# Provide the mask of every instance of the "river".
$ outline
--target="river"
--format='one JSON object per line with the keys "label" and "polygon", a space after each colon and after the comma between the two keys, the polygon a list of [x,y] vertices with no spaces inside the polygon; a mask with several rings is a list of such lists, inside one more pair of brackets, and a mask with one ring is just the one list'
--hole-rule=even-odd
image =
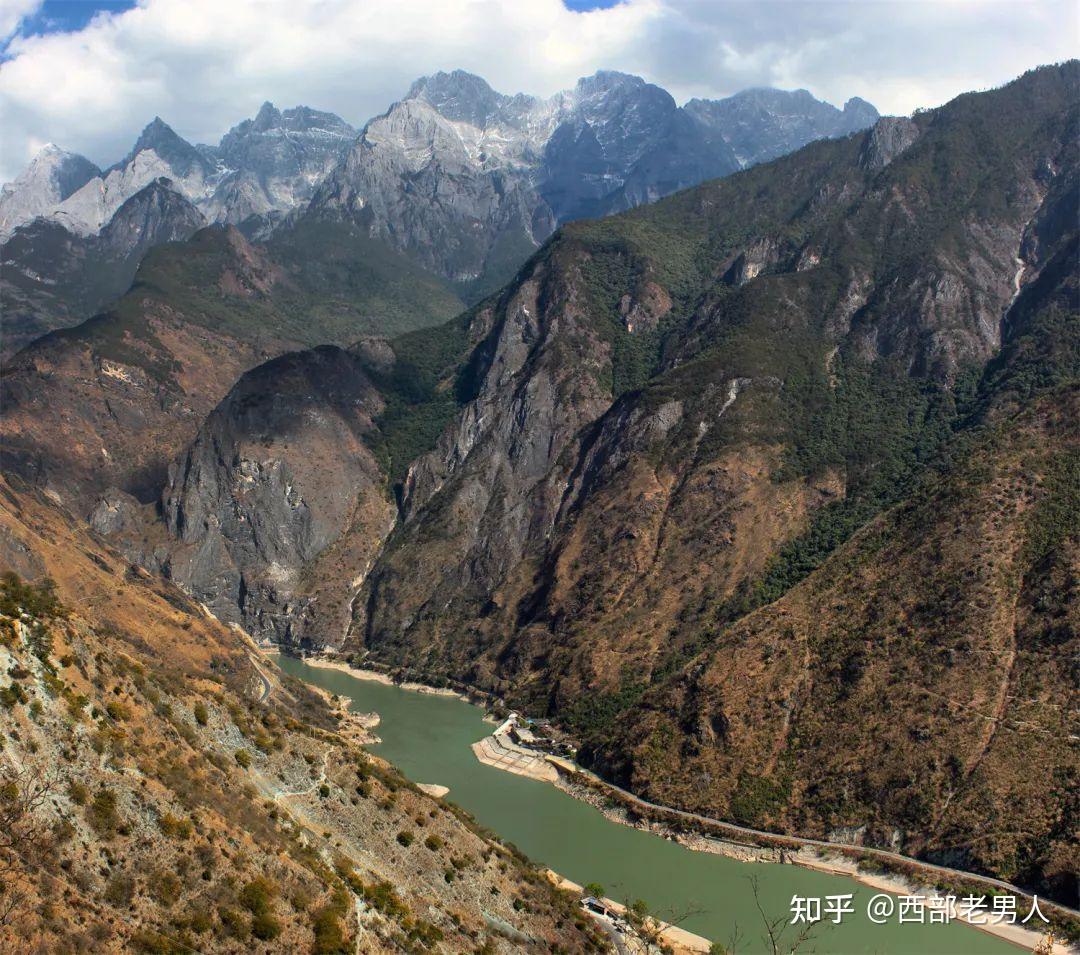
{"label": "river", "polygon": [[653,913],[700,935],[726,944],[737,927],[742,934],[739,953],[766,952],[760,918],[755,909],[749,877],[757,877],[762,904],[773,917],[787,916],[793,894],[806,897],[853,894],[854,915],[845,915],[840,925],[826,924],[803,950],[835,955],[881,953],[904,955],[1017,955],[1017,947],[966,925],[899,924],[895,914],[887,924],[876,925],[866,916],[866,905],[876,891],[849,879],[790,865],[741,862],[721,856],[692,851],[669,840],[614,823],[592,807],[545,783],[513,775],[478,763],[469,745],[493,731],[480,709],[455,697],[421,693],[358,678],[336,669],[313,667],[287,655],[274,657],[284,672],[352,700],[352,710],[378,713],[382,720],[376,731],[383,741],[370,749],[396,766],[413,782],[444,785],[451,789],[447,797],[533,859],[579,884],[600,883],[608,896],[620,900],[644,899]]}

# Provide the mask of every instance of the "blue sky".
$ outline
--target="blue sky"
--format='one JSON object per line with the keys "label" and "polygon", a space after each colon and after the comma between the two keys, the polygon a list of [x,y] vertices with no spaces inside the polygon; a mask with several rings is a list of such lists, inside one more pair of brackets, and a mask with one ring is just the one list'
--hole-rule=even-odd
{"label": "blue sky", "polygon": [[[22,19],[17,28],[17,35],[26,36],[78,31],[86,26],[96,13],[103,11],[110,13],[120,13],[135,7],[135,0],[46,0],[37,11]],[[5,48],[8,41],[0,37],[0,42]]]}
{"label": "blue sky", "polygon": [[837,106],[858,95],[888,114],[939,105],[962,92],[999,85],[1035,66],[1076,56],[1080,26],[1076,0],[542,0],[137,0],[0,0],[0,183],[14,178],[49,141],[108,166],[126,153],[144,125],[157,114],[189,141],[213,143],[268,99],[283,108],[301,104],[330,111],[358,126],[402,96],[417,77],[460,68],[480,75],[501,92],[549,96],[602,68],[630,72],[667,89],[680,104],[692,97],[721,98],[752,86],[802,88]]}

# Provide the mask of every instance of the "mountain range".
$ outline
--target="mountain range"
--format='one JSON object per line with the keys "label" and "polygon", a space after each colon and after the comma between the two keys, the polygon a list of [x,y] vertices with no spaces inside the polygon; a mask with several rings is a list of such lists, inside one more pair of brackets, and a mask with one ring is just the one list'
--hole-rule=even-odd
{"label": "mountain range", "polygon": [[[846,135],[873,123],[877,111],[859,99],[838,110],[803,91],[749,91],[723,101],[694,101],[694,108],[680,109],[667,92],[634,76],[604,71],[549,99],[496,93],[482,78],[457,70],[419,79],[402,100],[358,131],[333,114],[302,107],[280,111],[269,103],[229,131],[217,146],[191,146],[158,117],[145,128],[127,156],[103,172],[86,159],[50,145],[0,195],[0,293],[6,310],[4,356],[52,328],[70,326],[102,309],[126,290],[145,251],[164,242],[186,239],[208,223],[237,225],[251,239],[289,232],[301,218],[346,221],[439,277],[467,302],[502,285],[561,221],[628,208],[822,137]],[[156,205],[147,191],[171,190],[170,212],[138,231],[114,229],[104,242],[98,241],[121,210]],[[727,142],[727,136],[738,142],[741,160]]]}
{"label": "mountain range", "polygon": [[117,210],[143,188],[160,179],[169,179],[172,188],[194,205],[208,222],[239,222],[295,208],[310,196],[314,183],[324,177],[358,132],[338,117],[302,107],[281,112],[266,102],[253,120],[246,120],[230,130],[216,147],[192,146],[157,116],[142,132],[127,155],[105,171],[100,170],[88,160],[48,144],[18,179],[4,187],[0,202],[0,234],[7,234],[39,217],[51,219],[79,236],[95,235],[106,227]]}
{"label": "mountain range", "polygon": [[[661,89],[605,72],[550,100],[502,96],[468,74],[436,74],[364,129],[299,206],[205,229],[148,251],[129,290],[101,314],[28,343],[5,368],[0,435],[5,470],[42,512],[62,507],[142,573],[167,579],[225,623],[293,650],[326,650],[404,678],[472,684],[573,734],[588,766],[649,800],[771,831],[878,846],[1009,880],[1075,905],[1077,886],[1080,519],[1080,240],[1077,223],[1080,62],[1070,61],[908,117],[872,118],[861,100],[831,112],[766,90],[679,109]],[[194,150],[177,180],[201,183],[221,152]],[[759,117],[770,117],[769,135],[749,135]]]}

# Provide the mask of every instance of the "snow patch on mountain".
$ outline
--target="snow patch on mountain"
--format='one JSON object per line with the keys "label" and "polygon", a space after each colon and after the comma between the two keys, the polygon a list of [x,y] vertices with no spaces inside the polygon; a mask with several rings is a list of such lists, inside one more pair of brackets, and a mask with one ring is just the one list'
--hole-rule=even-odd
{"label": "snow patch on mountain", "polygon": [[3,186],[0,192],[0,240],[10,234],[15,228],[51,211],[101,171],[85,157],[68,152],[53,144],[47,144],[35,157],[24,172],[14,181]]}

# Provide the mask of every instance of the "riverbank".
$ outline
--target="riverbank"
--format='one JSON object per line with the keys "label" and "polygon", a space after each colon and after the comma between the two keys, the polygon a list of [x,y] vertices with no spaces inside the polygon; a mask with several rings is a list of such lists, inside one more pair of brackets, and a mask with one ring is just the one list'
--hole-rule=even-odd
{"label": "riverbank", "polygon": [[[356,679],[380,683],[415,692],[434,695],[455,697],[472,703],[468,695],[449,688],[439,688],[420,683],[408,681],[398,683],[387,674],[372,669],[356,668],[346,663],[321,656],[309,656],[302,659],[306,664],[317,668],[334,669],[346,673]],[[275,647],[272,652],[282,652]]]}
{"label": "riverbank", "polygon": [[489,766],[529,778],[555,783],[560,775],[557,768],[545,758],[543,754],[529,751],[515,745],[509,737],[509,729],[514,720],[508,719],[500,724],[492,734],[472,744],[471,748],[478,761]]}
{"label": "riverbank", "polygon": [[[508,736],[509,720],[499,726],[491,736],[472,745],[480,762],[506,771],[553,783],[561,791],[594,807],[608,820],[676,842],[690,850],[723,855],[741,862],[759,862],[795,865],[832,875],[843,876],[875,890],[897,896],[916,896],[923,899],[927,910],[944,904],[946,894],[910,875],[886,872],[868,872],[861,868],[858,860],[844,855],[845,847],[826,849],[795,837],[777,836],[767,845],[718,837],[676,827],[638,813],[632,814],[621,800],[634,799],[642,806],[673,813],[680,811],[649,805],[568,759],[549,755],[543,758],[555,773],[542,772],[534,764],[540,761],[539,755],[514,743]],[[981,922],[986,913],[956,905],[954,919],[980,931],[1030,951],[1042,944],[1047,955],[1076,955],[1079,948],[1055,941],[1049,949],[1045,948],[1046,933],[1031,930],[1019,924]],[[711,821],[718,828],[727,824]]]}
{"label": "riverbank", "polygon": [[[923,899],[927,909],[942,903],[944,895],[916,878],[894,873],[864,871],[857,860],[844,855],[840,846],[833,852],[809,845],[798,845],[796,837],[777,837],[777,842],[787,843],[788,847],[764,846],[685,831],[643,815],[631,815],[624,805],[605,798],[604,792],[628,795],[586,770],[560,757],[547,757],[561,771],[554,785],[569,795],[593,806],[610,821],[674,841],[693,851],[720,854],[739,861],[790,864],[832,875],[846,877],[875,890],[897,896],[917,896]],[[1055,940],[1050,948],[1045,947],[1046,933],[1032,930],[1018,924],[981,922],[976,919],[987,915],[957,905],[954,920],[1028,951],[1038,950],[1046,955],[1077,955],[1080,948]],[[580,779],[589,778],[590,785],[583,784]]]}
{"label": "riverbank", "polygon": [[[805,862],[796,859],[796,863],[827,873],[847,876],[867,886],[895,895],[919,895],[930,900],[938,897],[936,893],[928,894],[926,887],[899,876],[867,873],[859,870],[856,862],[840,857],[832,858],[816,856],[810,857]],[[995,936],[1027,950],[1033,950],[1046,938],[1042,933],[1034,932],[1022,926],[1003,923],[999,925],[982,924],[973,920],[970,910],[958,906],[957,914],[959,919],[974,928]],[[1051,950],[1041,949],[1048,955],[1075,955],[1077,948],[1067,946],[1061,942],[1055,942]]]}
{"label": "riverbank", "polygon": [[[370,674],[334,661],[320,673],[306,662],[281,660],[282,667],[339,693],[354,695],[384,715],[391,752],[382,753],[414,779],[450,784],[453,798],[494,831],[503,833],[526,853],[584,881],[591,879],[617,888],[620,897],[648,899],[660,911],[678,911],[688,899],[703,907],[690,918],[693,930],[721,938],[746,917],[748,899],[732,901],[748,892],[745,875],[729,868],[745,861],[782,861],[774,854],[782,849],[791,865],[763,866],[759,875],[769,911],[786,911],[793,894],[816,896],[853,891],[864,906],[876,887],[870,880],[921,868],[891,863],[886,874],[871,850],[817,843],[815,851],[798,851],[805,840],[762,833],[648,803],[564,761],[588,792],[566,801],[555,786],[538,787],[510,772],[496,773],[508,783],[491,778],[489,767],[477,766],[474,752],[463,752],[475,742],[490,737],[494,728],[477,707],[459,707],[467,687],[436,693],[401,694],[388,674],[375,671],[371,692],[362,691],[355,681]],[[872,926],[863,919],[843,926],[844,951],[880,951],[884,939],[889,951],[953,953],[963,950],[1006,953],[1019,943],[1000,931],[987,933],[983,945],[953,936],[953,929],[897,928],[895,917],[888,926]],[[973,879],[970,886],[927,865],[920,878],[949,885],[955,895],[995,891]],[[628,855],[648,861],[632,870],[617,861]],[[971,926],[954,919],[955,932],[965,936]],[[890,885],[895,894],[911,894],[906,883]],[[847,881],[851,888],[817,882],[823,879]],[[608,814],[618,809],[629,810],[626,821]],[[1030,952],[1038,937],[1023,938]],[[730,856],[728,861],[706,861],[709,856]],[[933,942],[939,930],[950,943]],[[1029,911],[1022,901],[1016,906],[1022,917]],[[860,860],[869,871],[853,871]],[[613,835],[611,829],[626,831],[627,837]],[[919,938],[914,946],[903,938]]]}
{"label": "riverbank", "polygon": [[[647,915],[646,922],[651,932],[655,932],[656,937],[671,948],[673,955],[699,955],[710,952],[712,943],[708,939]],[[584,895],[584,887],[547,868],[545,873],[549,880],[559,889]],[[608,909],[625,918],[627,910],[624,905],[614,900],[605,897],[598,900]]]}

